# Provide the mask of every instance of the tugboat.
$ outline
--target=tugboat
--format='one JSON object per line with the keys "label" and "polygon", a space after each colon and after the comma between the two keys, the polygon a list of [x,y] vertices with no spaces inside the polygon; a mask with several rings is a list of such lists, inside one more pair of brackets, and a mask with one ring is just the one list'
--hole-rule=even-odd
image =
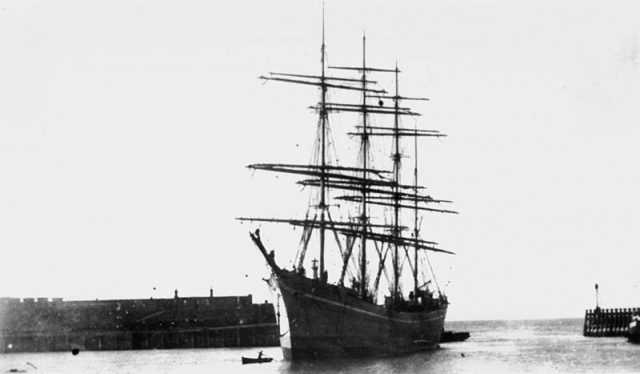
{"label": "tugboat", "polygon": [[[258,223],[285,223],[302,228],[302,238],[292,269],[285,269],[276,262],[275,253],[264,245],[259,228],[250,233],[250,237],[265,259],[271,273],[269,287],[283,303],[281,330],[281,345],[285,359],[291,360],[342,357],[389,356],[436,348],[440,341],[449,301],[437,283],[427,252],[454,254],[439,247],[437,243],[422,238],[420,213],[425,212],[458,213],[435,206],[452,202],[434,198],[425,193],[418,180],[418,139],[445,137],[438,131],[402,126],[402,118],[416,118],[420,115],[404,103],[426,101],[426,98],[403,96],[399,90],[399,67],[381,68],[368,65],[366,58],[366,37],[362,38],[362,64],[357,66],[326,66],[325,36],[323,19],[320,74],[272,73],[259,77],[265,81],[275,81],[315,87],[319,89],[319,102],[311,108],[318,114],[314,160],[309,164],[252,164],[249,169],[292,174],[305,178],[296,183],[313,190],[305,218],[236,218],[242,221]],[[359,140],[358,165],[338,165],[336,156],[330,153],[333,147],[329,113],[358,113],[359,119],[354,130],[345,134]],[[390,166],[373,162],[372,139],[378,139],[391,148]],[[402,181],[403,160],[413,156],[413,182]],[[374,75],[386,75],[392,78],[395,86],[391,94],[376,83]],[[310,261],[307,250],[313,233],[318,237],[317,257]],[[412,138],[413,154],[405,155],[401,141]],[[327,70],[347,72],[356,76],[328,75]],[[328,91],[336,94],[338,100],[330,101]],[[357,97],[344,100],[339,98],[350,93]],[[371,122],[373,117],[383,117],[386,121]],[[310,266],[313,272],[308,277],[306,269]],[[330,248],[328,238],[336,241]]]}

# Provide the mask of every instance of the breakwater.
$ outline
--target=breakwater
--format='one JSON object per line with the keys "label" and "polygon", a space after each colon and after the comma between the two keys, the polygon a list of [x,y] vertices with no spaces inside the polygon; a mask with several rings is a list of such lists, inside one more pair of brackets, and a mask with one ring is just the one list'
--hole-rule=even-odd
{"label": "breakwater", "polygon": [[608,309],[598,308],[586,310],[583,329],[583,335],[591,337],[604,337],[627,336],[629,324],[633,315],[640,314],[640,308],[610,308]]}
{"label": "breakwater", "polygon": [[273,305],[269,303],[254,304],[251,295],[213,297],[212,291],[209,297],[178,297],[177,290],[173,299],[151,299],[72,301],[42,298],[34,299],[0,298],[0,352],[66,351],[75,348],[82,350],[114,350],[270,346],[279,345],[278,330]]}

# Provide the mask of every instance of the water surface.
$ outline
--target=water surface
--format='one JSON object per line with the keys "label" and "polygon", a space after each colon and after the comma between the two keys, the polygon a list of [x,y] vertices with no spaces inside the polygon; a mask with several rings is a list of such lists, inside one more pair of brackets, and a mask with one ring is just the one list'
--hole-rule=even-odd
{"label": "water surface", "polygon": [[[340,360],[294,363],[283,361],[280,349],[275,347],[263,348],[265,355],[274,357],[274,361],[267,364],[241,365],[240,356],[257,356],[258,349],[196,349],[129,351],[81,352],[76,357],[69,353],[25,353],[0,355],[0,372],[5,372],[13,368],[26,370],[31,373],[240,373],[477,373],[640,373],[640,345],[628,344],[624,338],[586,338],[582,336],[582,319],[561,319],[557,320],[449,322],[446,329],[471,332],[471,338],[465,342],[445,344],[438,350],[394,358]],[[31,368],[26,362],[34,364],[38,369]]]}

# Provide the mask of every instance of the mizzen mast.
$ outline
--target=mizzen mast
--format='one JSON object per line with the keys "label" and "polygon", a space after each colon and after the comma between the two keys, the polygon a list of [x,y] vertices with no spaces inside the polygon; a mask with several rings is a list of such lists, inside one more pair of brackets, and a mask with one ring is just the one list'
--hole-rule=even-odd
{"label": "mizzen mast", "polygon": [[[399,225],[400,203],[398,184],[400,183],[400,173],[401,163],[399,125],[399,99],[394,99],[394,111],[393,148],[394,148],[392,156],[393,164],[393,175],[395,183],[393,199],[394,219],[393,224],[394,226],[393,233],[396,237],[400,235]],[[398,298],[399,288],[399,255],[398,251],[399,243],[393,243],[394,249],[393,264],[394,280],[392,298]],[[395,70],[395,96],[399,97],[399,81],[398,77],[399,71],[398,66],[396,61]]]}

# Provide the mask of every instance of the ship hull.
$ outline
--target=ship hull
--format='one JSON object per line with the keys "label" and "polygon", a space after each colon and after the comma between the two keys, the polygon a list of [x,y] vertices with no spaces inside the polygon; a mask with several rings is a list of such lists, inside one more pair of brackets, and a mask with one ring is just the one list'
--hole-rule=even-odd
{"label": "ship hull", "polygon": [[390,356],[431,349],[437,346],[444,324],[447,308],[446,304],[433,310],[399,311],[358,298],[348,289],[324,283],[287,271],[281,271],[269,282],[279,294],[286,310],[287,322],[283,321],[287,329],[281,332],[281,343],[284,357],[291,360],[340,357]]}

